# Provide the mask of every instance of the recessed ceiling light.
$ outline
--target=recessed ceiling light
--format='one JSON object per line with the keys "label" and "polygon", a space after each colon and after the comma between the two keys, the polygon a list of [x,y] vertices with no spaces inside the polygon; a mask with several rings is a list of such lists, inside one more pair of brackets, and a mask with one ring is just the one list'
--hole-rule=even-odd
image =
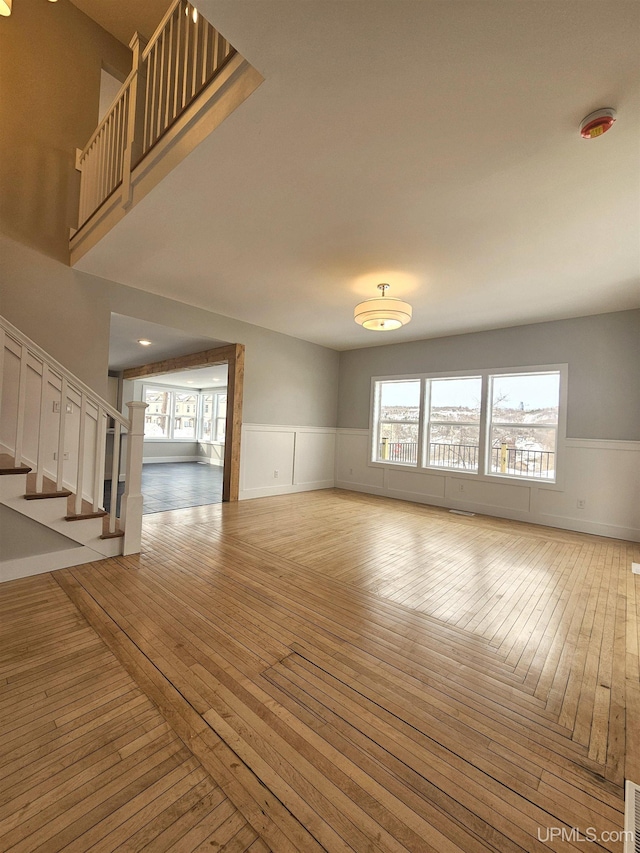
{"label": "recessed ceiling light", "polygon": [[143,346],[147,346],[151,345],[151,341],[146,339],[138,339],[138,343]]}
{"label": "recessed ceiling light", "polygon": [[194,384],[194,381],[192,380],[187,380],[187,384]]}

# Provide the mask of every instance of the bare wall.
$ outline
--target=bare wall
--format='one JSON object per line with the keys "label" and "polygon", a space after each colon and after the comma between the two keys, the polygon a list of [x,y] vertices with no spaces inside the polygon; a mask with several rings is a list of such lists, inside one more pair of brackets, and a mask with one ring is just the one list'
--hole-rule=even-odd
{"label": "bare wall", "polygon": [[640,310],[633,310],[393,345],[341,352],[338,427],[367,429],[369,425],[370,381],[372,376],[514,367],[568,362],[568,436],[574,438],[624,440],[640,440]]}
{"label": "bare wall", "polygon": [[0,231],[61,261],[68,261],[69,228],[76,224],[79,178],[74,166],[76,148],[83,148],[97,126],[102,62],[125,75],[131,70],[131,52],[67,0],[53,4],[37,0],[16,0],[10,17],[0,19],[0,125],[2,129],[3,155],[0,161]]}
{"label": "bare wall", "polygon": [[111,312],[136,317],[190,332],[195,335],[244,344],[246,348],[244,421],[252,423],[334,427],[336,422],[339,352],[181,303],[81,273],[0,235],[0,313],[101,395],[106,394],[110,318]]}

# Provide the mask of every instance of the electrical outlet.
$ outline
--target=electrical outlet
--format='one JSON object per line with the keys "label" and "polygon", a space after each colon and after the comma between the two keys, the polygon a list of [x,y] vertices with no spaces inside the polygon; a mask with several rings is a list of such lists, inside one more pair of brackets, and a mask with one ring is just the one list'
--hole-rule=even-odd
{"label": "electrical outlet", "polygon": [[274,470],[274,478],[278,478],[279,476],[279,472],[278,470]]}
{"label": "electrical outlet", "polygon": [[577,502],[577,508],[580,509],[585,509],[586,505],[586,500],[584,499],[578,499]]}
{"label": "electrical outlet", "polygon": [[352,475],[353,475],[354,471],[353,472],[353,468],[350,468],[349,470],[349,474]]}
{"label": "electrical outlet", "polygon": [[[63,455],[63,461],[68,461],[69,459],[69,452],[64,452]],[[58,458],[58,453],[54,451],[53,457],[55,462]]]}
{"label": "electrical outlet", "polygon": [[464,492],[464,483],[460,482],[458,484],[458,491],[460,492]]}
{"label": "electrical outlet", "polygon": [[[61,401],[53,401],[53,413],[61,413]],[[73,414],[73,404],[70,402],[66,402],[66,414]]]}

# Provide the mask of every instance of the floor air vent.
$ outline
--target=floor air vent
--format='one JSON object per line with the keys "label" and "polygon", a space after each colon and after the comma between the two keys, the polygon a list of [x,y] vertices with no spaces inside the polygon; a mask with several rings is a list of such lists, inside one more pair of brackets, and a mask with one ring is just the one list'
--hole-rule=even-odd
{"label": "floor air vent", "polygon": [[625,834],[624,853],[640,853],[640,785],[627,780],[625,784]]}

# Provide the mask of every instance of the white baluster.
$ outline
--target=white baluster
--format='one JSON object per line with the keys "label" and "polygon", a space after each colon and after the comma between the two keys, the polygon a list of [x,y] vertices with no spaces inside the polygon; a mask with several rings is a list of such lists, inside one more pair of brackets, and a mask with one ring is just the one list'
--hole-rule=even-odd
{"label": "white baluster", "polygon": [[75,505],[75,514],[78,515],[82,513],[83,492],[84,480],[85,456],[85,442],[86,428],[87,406],[87,398],[84,392],[81,395],[80,420],[79,429],[77,471]]}
{"label": "white baluster", "polygon": [[28,352],[26,347],[21,344],[21,355],[19,375],[18,396],[18,404],[16,428],[15,449],[15,466],[19,468],[22,462],[24,431],[25,405],[26,400],[27,364]]}
{"label": "white baluster", "polygon": [[36,492],[41,493],[43,489],[44,468],[45,464],[47,405],[47,393],[49,381],[49,367],[44,361],[42,364],[40,405],[39,428],[38,434],[37,457],[36,480]]}
{"label": "white baluster", "polygon": [[62,376],[61,381],[60,408],[59,413],[58,445],[57,456],[56,490],[60,492],[63,488],[63,482],[64,466],[66,421],[67,407],[68,383],[66,377]]}
{"label": "white baluster", "polygon": [[122,498],[121,523],[125,531],[123,547],[123,555],[136,553],[140,552],[143,505],[142,481],[143,447],[146,403],[136,401],[127,403],[129,412],[130,426],[127,444],[127,457],[125,473],[125,493]]}

